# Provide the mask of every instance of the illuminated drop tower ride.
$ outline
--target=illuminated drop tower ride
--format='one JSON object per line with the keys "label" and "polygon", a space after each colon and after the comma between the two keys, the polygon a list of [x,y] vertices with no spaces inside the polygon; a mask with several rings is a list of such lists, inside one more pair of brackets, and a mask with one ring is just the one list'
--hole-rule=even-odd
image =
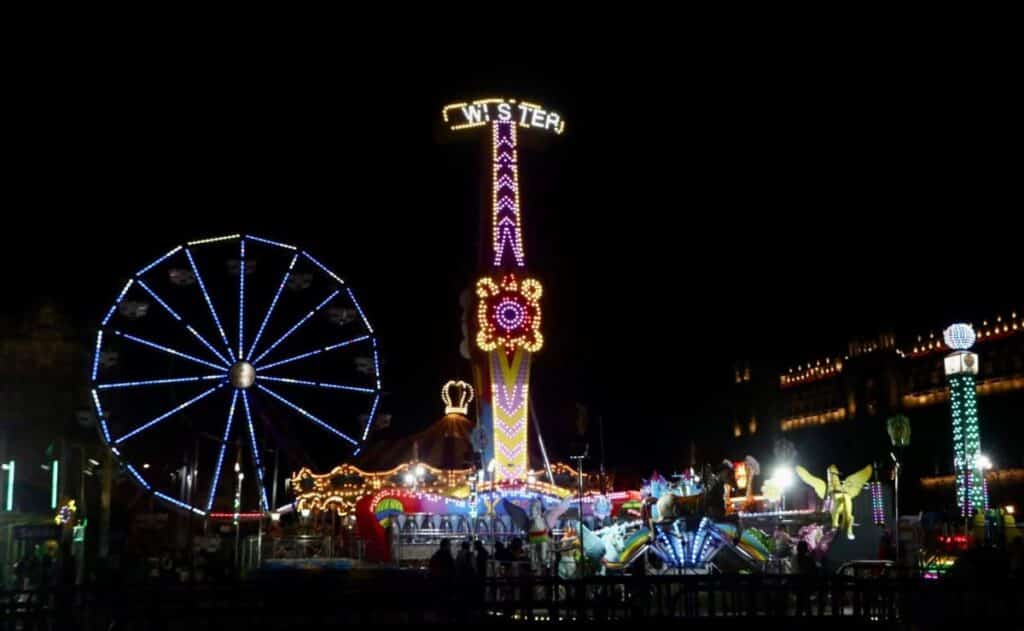
{"label": "illuminated drop tower ride", "polygon": [[475,286],[474,318],[470,329],[475,333],[478,360],[474,361],[474,378],[481,392],[479,421],[490,437],[489,446],[484,453],[484,463],[495,462],[493,481],[502,482],[526,479],[529,468],[528,450],[529,428],[529,383],[531,358],[542,346],[540,298],[542,294],[541,284],[528,276],[523,238],[518,169],[518,134],[530,129],[562,134],[566,125],[559,115],[530,102],[496,98],[450,104],[442,109],[444,124],[453,131],[487,128],[490,132],[490,209],[484,213],[491,226],[490,246],[481,262],[481,275]]}
{"label": "illuminated drop tower ride", "polygon": [[969,350],[977,339],[973,328],[967,324],[953,324],[943,332],[944,341],[953,352],[944,358],[944,366],[950,394],[950,406],[953,430],[955,490],[962,517],[971,517],[975,510],[984,511],[988,509],[988,491],[985,476],[986,463],[981,451],[980,431],[976,400],[976,378],[979,368],[978,355]]}

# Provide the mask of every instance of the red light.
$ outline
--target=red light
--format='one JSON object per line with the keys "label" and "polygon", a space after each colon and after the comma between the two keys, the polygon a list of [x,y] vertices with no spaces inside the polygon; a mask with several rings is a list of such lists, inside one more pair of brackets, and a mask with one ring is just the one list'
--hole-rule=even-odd
{"label": "red light", "polygon": [[[207,515],[211,519],[235,519],[236,515],[235,513],[216,512],[212,512]],[[237,518],[241,520],[249,520],[260,519],[265,516],[261,513],[238,513]]]}

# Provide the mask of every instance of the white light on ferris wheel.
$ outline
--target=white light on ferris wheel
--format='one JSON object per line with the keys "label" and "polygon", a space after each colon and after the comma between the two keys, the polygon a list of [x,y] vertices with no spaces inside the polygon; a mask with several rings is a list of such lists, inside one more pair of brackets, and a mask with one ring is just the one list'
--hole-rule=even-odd
{"label": "white light on ferris wheel", "polygon": [[943,337],[946,345],[953,350],[966,350],[972,347],[976,340],[976,335],[971,325],[962,323],[957,323],[949,326],[943,333]]}

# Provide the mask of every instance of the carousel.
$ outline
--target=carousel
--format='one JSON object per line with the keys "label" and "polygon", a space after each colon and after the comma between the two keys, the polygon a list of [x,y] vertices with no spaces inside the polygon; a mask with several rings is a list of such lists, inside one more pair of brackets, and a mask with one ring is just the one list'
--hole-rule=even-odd
{"label": "carousel", "polygon": [[[377,444],[357,462],[340,465],[321,475],[303,467],[289,481],[295,495],[295,510],[317,530],[360,541],[364,559],[377,562],[418,563],[430,557],[442,538],[476,538],[493,547],[496,543],[510,545],[517,538],[525,542],[550,537],[549,542],[558,541],[578,516],[582,504],[584,523],[595,528],[617,510],[640,498],[640,494],[602,492],[598,475],[582,474],[584,494],[579,496],[580,472],[560,461],[537,469],[528,469],[524,479],[499,479],[493,461],[482,467],[479,433],[474,447],[474,424],[466,415],[473,398],[473,388],[465,382],[450,381],[442,391],[445,415],[422,432]],[[401,463],[386,469],[375,464],[397,461]],[[605,475],[604,482],[610,486],[615,479]],[[532,523],[540,518],[542,527]]]}

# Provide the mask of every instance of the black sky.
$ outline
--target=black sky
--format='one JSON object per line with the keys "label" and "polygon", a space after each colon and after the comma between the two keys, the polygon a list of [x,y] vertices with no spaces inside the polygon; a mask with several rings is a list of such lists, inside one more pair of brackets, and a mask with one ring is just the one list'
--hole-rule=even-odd
{"label": "black sky", "polygon": [[458,98],[497,95],[532,99],[564,114],[567,134],[521,153],[528,261],[545,286],[546,346],[534,365],[538,411],[557,441],[568,441],[576,401],[605,416],[610,461],[639,466],[677,463],[690,439],[723,422],[719,393],[728,384],[732,359],[743,357],[802,360],[843,350],[849,338],[890,328],[910,333],[1021,306],[1019,202],[1020,100],[1005,63],[996,58],[807,54],[783,59],[763,51],[743,57],[646,55],[609,60],[584,57],[471,71],[415,60],[373,67],[351,58],[264,65],[255,61],[147,60],[128,55],[99,64],[65,59],[42,70],[24,70],[10,98],[4,265],[12,284],[2,311],[12,315],[41,300],[56,300],[81,326],[86,339],[128,273],[181,240],[245,230],[299,244],[315,253],[357,288],[381,336],[395,427],[417,429],[439,416],[438,385],[469,370],[458,356],[458,292],[474,280],[481,207],[479,146],[473,142],[438,142],[439,107]]}

